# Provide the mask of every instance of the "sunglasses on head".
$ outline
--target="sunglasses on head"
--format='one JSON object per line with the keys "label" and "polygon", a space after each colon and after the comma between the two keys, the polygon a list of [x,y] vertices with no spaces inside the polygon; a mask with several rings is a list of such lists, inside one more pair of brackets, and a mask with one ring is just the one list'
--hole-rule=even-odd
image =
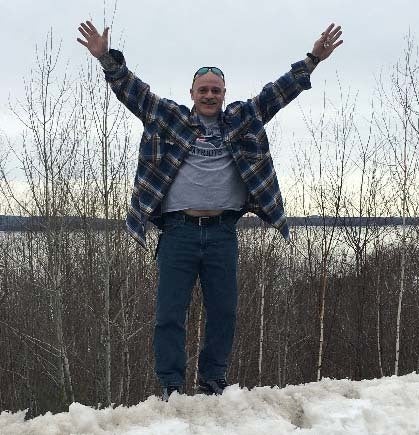
{"label": "sunglasses on head", "polygon": [[202,67],[198,69],[194,75],[193,80],[197,79],[195,78],[197,77],[205,74],[209,72],[211,72],[220,77],[224,80],[224,74],[221,69],[220,69],[217,67]]}

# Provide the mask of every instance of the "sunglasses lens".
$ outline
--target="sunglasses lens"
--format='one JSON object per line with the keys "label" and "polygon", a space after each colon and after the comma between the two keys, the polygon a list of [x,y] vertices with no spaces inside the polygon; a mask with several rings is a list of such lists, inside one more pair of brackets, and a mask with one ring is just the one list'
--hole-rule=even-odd
{"label": "sunglasses lens", "polygon": [[208,73],[208,72],[210,68],[206,67],[202,67],[200,68],[199,68],[195,74],[195,77],[200,75],[204,75],[204,74]]}
{"label": "sunglasses lens", "polygon": [[215,67],[202,67],[198,69],[194,76],[194,80],[197,76],[203,75],[209,72],[210,71],[222,78],[224,81],[224,75],[222,71],[219,68]]}
{"label": "sunglasses lens", "polygon": [[224,77],[224,74],[223,73],[219,68],[215,67],[211,67],[211,71],[215,74],[221,77]]}

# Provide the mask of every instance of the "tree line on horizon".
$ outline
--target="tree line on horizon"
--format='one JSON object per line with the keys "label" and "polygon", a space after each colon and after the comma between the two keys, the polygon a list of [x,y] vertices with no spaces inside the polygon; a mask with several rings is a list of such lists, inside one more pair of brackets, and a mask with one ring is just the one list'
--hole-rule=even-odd
{"label": "tree line on horizon", "polygon": [[[56,75],[60,58],[50,34],[31,76],[25,83],[26,97],[11,107],[23,128],[19,142],[0,135],[0,170],[0,213],[41,219],[42,229],[1,233],[0,244],[0,411],[28,409],[28,417],[66,410],[74,400],[91,406],[130,405],[160,392],[153,371],[152,343],[157,270],[153,259],[158,233],[150,229],[147,250],[140,249],[121,226],[129,199],[136,156],[130,115],[116,102],[96,66],[88,60],[76,81],[67,74]],[[288,213],[304,220],[292,230],[292,243],[286,246],[278,233],[263,225],[242,225],[238,230],[240,248],[238,325],[228,375],[229,381],[250,388],[259,385],[288,385],[320,380],[324,377],[362,379],[408,373],[419,369],[419,272],[418,255],[419,226],[410,224],[418,218],[418,162],[419,62],[414,42],[408,38],[405,53],[386,80],[380,81],[367,125],[357,113],[356,98],[342,90],[341,102],[332,104],[324,95],[323,111],[315,119],[303,113],[309,139],[295,139],[292,183],[285,187]],[[205,312],[197,282],[187,320],[188,369],[186,391],[192,395],[197,381],[197,361],[203,330]],[[24,196],[17,191],[9,166],[11,159],[17,160],[28,188]],[[378,224],[381,216],[400,216],[397,227]],[[64,216],[85,216],[84,224],[75,229]],[[309,216],[316,216],[317,225],[310,225]],[[100,228],[92,224],[100,219]]]}
{"label": "tree line on horizon", "polygon": [[[402,217],[396,217],[378,216],[374,217],[352,216],[340,216],[336,217],[328,216],[306,216],[302,217],[296,216],[287,217],[288,224],[292,227],[302,227],[311,226],[318,227],[323,226],[346,227],[359,226],[363,227],[374,226],[402,226],[400,225],[414,226],[419,225],[419,217],[406,217],[404,221]],[[5,232],[42,231],[47,230],[51,222],[44,217],[40,216],[24,216],[0,215],[0,232]],[[73,230],[80,230],[87,226],[88,227],[95,230],[104,230],[106,226],[114,229],[125,226],[125,219],[108,219],[91,217],[75,216],[59,216],[55,218],[58,225]],[[242,217],[237,224],[239,228],[244,228],[266,226],[264,222],[256,215]],[[148,229],[153,228],[153,224],[148,223]]]}

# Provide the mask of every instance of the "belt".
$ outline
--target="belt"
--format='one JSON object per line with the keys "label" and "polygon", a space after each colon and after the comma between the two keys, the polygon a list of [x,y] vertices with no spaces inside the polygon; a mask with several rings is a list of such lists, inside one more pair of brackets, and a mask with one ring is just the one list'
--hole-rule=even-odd
{"label": "belt", "polygon": [[184,214],[185,220],[187,222],[193,223],[200,226],[208,226],[216,224],[220,224],[222,221],[222,214],[214,216],[193,216],[186,214]]}
{"label": "belt", "polygon": [[213,216],[193,216],[186,214],[181,211],[176,212],[169,212],[164,215],[172,215],[181,216],[185,222],[189,222],[199,226],[208,226],[222,223],[226,216],[230,214],[228,210],[219,215]]}

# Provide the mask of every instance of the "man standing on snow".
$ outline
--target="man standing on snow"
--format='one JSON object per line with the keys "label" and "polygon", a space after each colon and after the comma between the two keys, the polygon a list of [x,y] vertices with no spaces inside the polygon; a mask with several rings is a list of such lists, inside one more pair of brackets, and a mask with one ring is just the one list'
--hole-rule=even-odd
{"label": "man standing on snow", "polygon": [[79,30],[85,39],[78,39],[102,65],[106,79],[119,100],[143,122],[144,132],[140,143],[138,164],[127,222],[128,232],[144,247],[147,221],[151,221],[162,230],[156,252],[159,272],[154,343],[156,373],[163,388],[163,399],[167,400],[173,391],[182,392],[186,367],[185,342],[185,317],[190,301],[191,291],[199,275],[206,314],[205,341],[198,360],[200,390],[208,394],[221,394],[227,385],[226,372],[233,341],[236,316],[237,296],[236,272],[238,253],[236,230],[236,222],[246,212],[252,212],[281,232],[285,239],[289,240],[289,232],[280,191],[269,150],[269,145],[264,126],[281,109],[305,90],[311,88],[310,75],[318,63],[328,57],[342,43],[340,26],[330,25],[322,34],[304,60],[294,63],[291,70],[274,82],[267,84],[257,96],[244,102],[235,102],[222,109],[226,91],[224,73],[217,67],[201,67],[194,73],[190,94],[194,104],[192,110],[167,99],[161,98],[151,92],[149,86],[127,69],[122,52],[108,48],[108,27],[101,35],[90,21],[80,24]]}

